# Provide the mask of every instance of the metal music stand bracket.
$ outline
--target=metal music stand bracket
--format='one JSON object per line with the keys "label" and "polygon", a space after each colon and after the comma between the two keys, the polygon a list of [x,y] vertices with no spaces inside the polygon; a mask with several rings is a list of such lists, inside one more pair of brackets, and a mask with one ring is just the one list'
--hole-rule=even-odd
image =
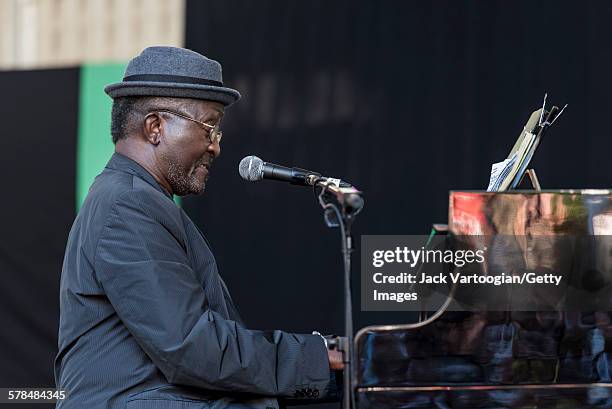
{"label": "metal music stand bracket", "polygon": [[[535,191],[541,191],[542,189],[535,171],[535,169],[527,169],[525,173],[528,176],[532,186]],[[521,183],[524,179],[524,175],[521,179]]]}
{"label": "metal music stand bracket", "polygon": [[566,104],[560,109],[556,106],[552,106],[550,110],[546,110],[546,106],[547,94],[545,94],[542,107],[539,111],[539,117],[538,122],[532,131],[535,135],[535,139],[526,154],[525,158],[523,159],[517,175],[513,179],[509,187],[510,190],[517,189],[526,174],[528,175],[534,190],[539,191],[541,190],[539,182],[534,169],[527,169],[528,166],[542,138],[550,127],[553,125],[562,114],[568,105]]}

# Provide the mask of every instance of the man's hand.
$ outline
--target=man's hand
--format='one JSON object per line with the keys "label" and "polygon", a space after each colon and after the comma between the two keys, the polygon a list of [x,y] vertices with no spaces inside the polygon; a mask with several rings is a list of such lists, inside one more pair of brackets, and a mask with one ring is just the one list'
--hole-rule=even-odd
{"label": "man's hand", "polygon": [[329,365],[330,369],[335,370],[343,370],[344,366],[343,357],[343,353],[337,350],[329,350],[328,348],[328,355]]}

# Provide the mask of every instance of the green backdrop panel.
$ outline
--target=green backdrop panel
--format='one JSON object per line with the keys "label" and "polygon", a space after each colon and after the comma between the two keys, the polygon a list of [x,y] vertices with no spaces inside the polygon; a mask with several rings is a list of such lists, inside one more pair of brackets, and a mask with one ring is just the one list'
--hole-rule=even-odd
{"label": "green backdrop panel", "polygon": [[[77,149],[76,208],[79,209],[95,177],[101,172],[114,151],[114,147],[110,133],[110,125],[112,101],[104,92],[104,87],[111,83],[121,81],[127,63],[117,63],[113,64],[89,64],[81,67],[80,76],[79,121]],[[180,205],[180,197],[174,196],[175,202]]]}
{"label": "green backdrop panel", "polygon": [[96,175],[100,173],[114,151],[114,147],[110,133],[110,123],[112,102],[111,98],[104,93],[104,86],[122,80],[126,64],[93,64],[82,66],[80,76],[79,120],[77,148],[76,207],[79,209]]}

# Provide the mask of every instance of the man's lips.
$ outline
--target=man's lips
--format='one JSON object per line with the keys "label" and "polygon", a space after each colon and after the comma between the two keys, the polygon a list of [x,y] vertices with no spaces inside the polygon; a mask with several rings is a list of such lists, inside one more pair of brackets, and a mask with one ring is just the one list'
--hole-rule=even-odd
{"label": "man's lips", "polygon": [[212,165],[212,161],[206,161],[201,163],[200,163],[196,165],[196,168],[202,167],[206,169],[209,172]]}
{"label": "man's lips", "polygon": [[193,170],[200,170],[200,173],[203,173],[204,178],[208,178],[210,174],[210,171],[211,163],[207,162],[197,165],[196,168]]}

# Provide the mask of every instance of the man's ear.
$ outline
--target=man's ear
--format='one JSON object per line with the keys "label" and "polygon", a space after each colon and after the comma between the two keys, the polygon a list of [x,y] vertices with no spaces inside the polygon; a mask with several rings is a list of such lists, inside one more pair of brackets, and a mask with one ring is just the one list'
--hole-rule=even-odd
{"label": "man's ear", "polygon": [[162,119],[159,113],[153,113],[146,114],[143,125],[144,129],[143,128],[145,138],[153,145],[157,145],[161,142],[162,123]]}

